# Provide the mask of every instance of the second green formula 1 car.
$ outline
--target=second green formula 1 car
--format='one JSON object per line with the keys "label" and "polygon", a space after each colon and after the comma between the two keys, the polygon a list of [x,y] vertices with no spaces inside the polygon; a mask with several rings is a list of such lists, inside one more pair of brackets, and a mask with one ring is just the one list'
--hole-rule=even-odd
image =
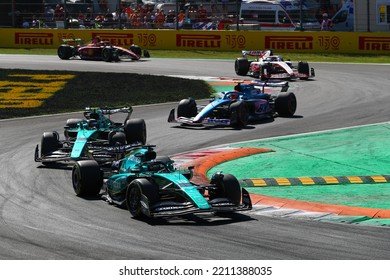
{"label": "second green formula 1 car", "polygon": [[[144,119],[129,119],[133,111],[132,107],[112,108],[87,107],[84,112],[84,119],[68,119],[64,128],[65,140],[60,140],[59,133],[55,131],[49,132],[44,132],[41,139],[41,147],[36,146],[34,158],[36,162],[40,162],[46,165],[52,165],[57,162],[64,162],[85,159],[94,159],[103,164],[112,162],[123,156],[126,151],[131,150],[134,146],[146,144],[146,125]],[[118,123],[111,120],[110,116],[117,113],[126,113],[126,117],[123,123]]]}

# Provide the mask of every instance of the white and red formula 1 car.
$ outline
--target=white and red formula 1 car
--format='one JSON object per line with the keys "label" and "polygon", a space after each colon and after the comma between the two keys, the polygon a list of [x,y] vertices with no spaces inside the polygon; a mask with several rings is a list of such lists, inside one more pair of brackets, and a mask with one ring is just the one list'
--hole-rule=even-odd
{"label": "white and red formula 1 car", "polygon": [[[310,68],[307,62],[300,61],[296,67],[292,65],[290,60],[284,61],[281,56],[273,55],[272,50],[256,50],[250,51],[242,50],[242,57],[236,59],[235,64],[235,71],[238,76],[251,76],[263,80],[270,79],[290,79],[288,80],[297,79],[306,80],[315,76],[314,68]],[[248,60],[248,56],[255,57],[255,60]]]}

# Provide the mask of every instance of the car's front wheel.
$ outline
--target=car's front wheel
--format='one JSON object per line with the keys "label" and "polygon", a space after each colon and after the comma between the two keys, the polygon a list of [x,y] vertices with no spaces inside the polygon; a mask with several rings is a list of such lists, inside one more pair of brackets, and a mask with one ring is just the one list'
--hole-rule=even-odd
{"label": "car's front wheel", "polygon": [[[134,180],[130,183],[127,189],[126,196],[126,204],[129,211],[131,215],[135,218],[139,218],[146,217],[150,216],[150,206],[157,202],[159,199],[159,190],[158,186],[143,178]],[[147,203],[143,207],[143,203]],[[143,199],[146,198],[146,201]]]}
{"label": "car's front wheel", "polygon": [[246,103],[241,101],[237,101],[232,103],[231,103],[229,108],[230,116],[230,122],[231,126],[238,127],[242,127],[246,125],[247,125],[248,121],[249,115],[248,109]]}
{"label": "car's front wheel", "polygon": [[197,114],[197,106],[196,101],[192,98],[188,98],[186,99],[182,99],[179,103],[177,112],[177,116],[180,117],[184,117],[188,118],[195,117]]}
{"label": "car's front wheel", "polygon": [[282,117],[291,117],[295,114],[297,106],[297,102],[295,94],[292,92],[285,92],[278,95],[275,100],[275,111]]}
{"label": "car's front wheel", "polygon": [[310,70],[309,66],[307,62],[300,61],[299,63],[298,61],[298,73],[303,74],[306,76],[299,78],[304,80],[309,78],[310,74]]}
{"label": "car's front wheel", "polygon": [[82,161],[77,161],[72,170],[72,182],[73,188],[77,196],[98,195],[100,191],[103,184],[103,175],[101,170],[97,162],[93,160],[84,160]]}
{"label": "car's front wheel", "polygon": [[237,206],[240,204],[241,196],[241,188],[238,179],[233,175],[229,174],[225,174],[218,172],[213,175],[210,184],[215,184],[218,188],[215,190],[210,192],[210,199],[221,198],[227,198],[229,201]]}
{"label": "car's front wheel", "polygon": [[59,136],[57,132],[53,131],[54,132],[44,132],[42,136],[41,143],[41,157],[47,156],[48,155],[57,150],[58,150],[60,144],[59,141]]}
{"label": "car's front wheel", "polygon": [[68,60],[71,56],[72,58],[73,51],[72,47],[68,45],[63,45],[59,47],[57,51],[58,57],[63,60]]}
{"label": "car's front wheel", "polygon": [[235,71],[237,75],[243,76],[247,75],[248,71],[249,71],[250,63],[247,58],[237,58],[235,62]]}

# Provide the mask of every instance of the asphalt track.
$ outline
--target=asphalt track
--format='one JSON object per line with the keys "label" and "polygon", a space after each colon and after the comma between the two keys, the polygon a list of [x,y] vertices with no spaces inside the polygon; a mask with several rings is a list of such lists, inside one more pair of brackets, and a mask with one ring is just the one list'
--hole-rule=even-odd
{"label": "asphalt track", "polygon": [[[33,149],[39,141],[43,131],[61,130],[67,118],[80,117],[78,112],[70,114],[1,121],[0,173],[0,249],[0,259],[242,259],[390,259],[389,229],[381,227],[311,221],[305,217],[293,220],[285,217],[264,215],[255,211],[236,215],[232,218],[211,216],[199,217],[190,216],[183,219],[158,220],[147,223],[132,219],[127,211],[108,205],[100,200],[86,200],[75,197],[71,186],[69,169],[52,170],[38,166],[33,162]],[[314,64],[318,78],[314,81],[293,83],[292,87],[298,98],[297,117],[289,119],[277,119],[273,122],[250,125],[242,130],[230,129],[186,129],[166,123],[168,112],[177,104],[165,104],[136,107],[133,115],[145,119],[148,127],[148,142],[157,145],[157,152],[173,156],[185,152],[244,141],[383,122],[390,120],[388,86],[390,71],[388,65],[347,65]],[[233,61],[218,61],[151,59],[145,62],[108,64],[98,62],[70,61],[64,62],[49,56],[0,56],[0,67],[11,68],[94,71],[141,73],[150,74],[228,77],[233,75]]]}

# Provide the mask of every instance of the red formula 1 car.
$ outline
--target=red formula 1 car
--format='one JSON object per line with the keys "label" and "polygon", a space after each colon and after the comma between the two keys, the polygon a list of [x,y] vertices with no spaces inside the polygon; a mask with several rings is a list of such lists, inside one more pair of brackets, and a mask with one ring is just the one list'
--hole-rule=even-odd
{"label": "red formula 1 car", "polygon": [[[290,80],[297,79],[306,80],[315,76],[314,68],[310,68],[307,62],[300,61],[297,66],[293,66],[290,60],[284,61],[281,56],[273,55],[272,50],[263,50],[265,51],[258,50],[248,51],[242,50],[242,57],[235,59],[235,71],[237,75],[244,76],[248,75],[262,80],[273,79],[286,79]],[[249,61],[247,56],[253,57],[255,58]]]}
{"label": "red formula 1 car", "polygon": [[[102,60],[107,62],[125,60],[140,60],[142,56],[142,51],[140,47],[136,45],[131,45],[129,49],[113,45],[109,42],[105,41],[94,42],[92,41],[87,44],[83,44],[82,39],[63,39],[63,44],[58,48],[57,53],[60,59],[66,60],[72,58],[79,58],[83,60]],[[147,50],[143,50],[143,57],[149,58],[151,56]]]}

